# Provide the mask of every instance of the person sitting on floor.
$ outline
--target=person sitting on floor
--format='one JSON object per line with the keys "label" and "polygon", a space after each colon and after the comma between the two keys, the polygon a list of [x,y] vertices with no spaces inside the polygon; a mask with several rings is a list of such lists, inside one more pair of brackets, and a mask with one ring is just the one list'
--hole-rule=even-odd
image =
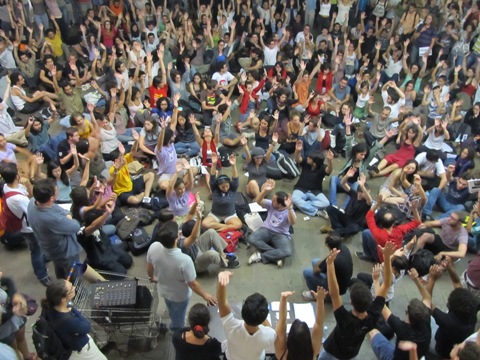
{"label": "person sitting on floor", "polygon": [[333,161],[334,155],[332,151],[328,150],[326,154],[327,166],[323,165],[324,155],[318,152],[313,152],[304,159],[301,154],[303,147],[303,141],[299,140],[296,144],[295,151],[295,161],[302,166],[302,171],[299,179],[294,188],[292,196],[292,200],[295,206],[304,213],[310,216],[320,216],[328,220],[328,215],[325,210],[329,203],[328,199],[323,193],[322,183],[326,175],[330,175],[333,169]]}
{"label": "person sitting on floor", "polygon": [[385,303],[385,297],[390,286],[392,278],[392,274],[390,258],[394,252],[394,245],[389,241],[381,251],[385,259],[384,278],[384,283],[376,288],[376,296],[373,301],[368,287],[361,283],[354,284],[350,289],[350,299],[353,309],[347,312],[343,304],[338,285],[334,262],[336,257],[340,251],[336,249],[332,250],[326,260],[327,266],[327,276],[330,296],[332,301],[334,314],[336,321],[336,326],[325,341],[323,349],[318,360],[336,359],[351,359],[357,356],[366,335],[377,323]]}
{"label": "person sitting on floor", "polygon": [[263,225],[259,230],[254,232],[249,236],[247,241],[257,249],[255,253],[251,255],[248,261],[248,265],[262,261],[263,263],[276,262],[278,267],[282,267],[284,258],[291,256],[292,250],[291,238],[289,229],[291,225],[294,225],[296,221],[296,215],[293,209],[292,200],[290,195],[282,191],[276,192],[271,200],[265,199],[266,194],[272,191],[275,187],[275,181],[269,178],[262,187],[261,191],[258,195],[255,200],[259,205],[267,209],[268,215]]}
{"label": "person sitting on floor", "polygon": [[355,254],[360,260],[372,262],[384,262],[379,247],[385,246],[386,242],[393,242],[396,248],[401,247],[403,236],[408,232],[419,226],[422,223],[416,205],[412,204],[411,209],[414,219],[406,224],[396,225],[396,217],[390,212],[386,212],[381,219],[382,221],[383,228],[380,228],[376,222],[374,215],[376,210],[378,209],[383,202],[383,196],[378,194],[376,203],[372,207],[367,213],[366,218],[368,228],[362,232],[362,242],[363,252],[356,252]]}
{"label": "person sitting on floor", "polygon": [[[338,233],[332,232],[325,238],[325,244],[331,252],[334,249],[341,250],[334,261],[334,265],[337,278],[337,282],[339,287],[340,295],[345,294],[349,286],[353,271],[353,264],[351,255],[348,247],[344,244],[342,244],[343,239]],[[312,293],[315,289],[319,286],[328,290],[326,258],[322,260],[316,257],[312,262],[312,268],[303,269],[303,275],[309,290],[302,292],[302,297],[309,301],[315,301],[315,298]]]}
{"label": "person sitting on floor", "polygon": [[331,225],[323,226],[320,230],[323,234],[333,230],[343,237],[354,235],[366,228],[366,224],[365,217],[372,203],[371,195],[366,183],[366,176],[362,172],[357,178],[358,187],[355,191],[349,184],[349,179],[354,176],[358,170],[354,167],[351,167],[341,179],[341,184],[347,193],[349,200],[344,211],[340,210],[336,207],[330,204],[326,209]]}
{"label": "person sitting on floor", "polygon": [[109,168],[110,179],[108,180],[108,184],[112,185],[114,191],[118,196],[119,205],[138,205],[142,203],[148,203],[150,200],[149,196],[154,182],[154,173],[148,172],[135,179],[131,178],[127,165],[133,161],[133,153],[135,153],[138,147],[138,133],[134,132],[135,143],[133,145],[130,153],[125,154],[125,149],[121,143],[119,143],[119,147],[110,154],[111,159],[115,159],[113,165]]}
{"label": "person sitting on floor", "polygon": [[182,232],[177,245],[183,252],[191,257],[194,263],[197,273],[206,272],[211,264],[219,265],[223,268],[227,268],[231,269],[238,268],[240,264],[237,258],[234,254],[225,254],[224,250],[227,246],[226,242],[214,229],[210,229],[200,234],[202,219],[202,213],[199,204],[199,199],[197,196],[197,200],[192,206],[189,213],[189,217],[193,218],[196,214],[196,220],[191,219],[183,223],[181,228]]}
{"label": "person sitting on floor", "polygon": [[203,221],[202,226],[207,229],[213,228],[218,232],[226,230],[237,230],[241,228],[242,224],[236,213],[235,206],[236,193],[239,185],[238,173],[236,165],[236,158],[234,154],[230,154],[229,161],[232,167],[232,179],[223,174],[218,176],[216,170],[219,159],[217,153],[212,153],[212,166],[210,172],[210,184],[212,191],[212,206],[211,211]]}

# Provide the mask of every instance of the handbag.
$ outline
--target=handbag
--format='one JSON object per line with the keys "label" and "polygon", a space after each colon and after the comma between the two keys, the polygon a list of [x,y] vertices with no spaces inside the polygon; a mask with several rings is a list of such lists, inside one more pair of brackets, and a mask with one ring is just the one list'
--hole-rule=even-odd
{"label": "handbag", "polygon": [[258,231],[263,225],[263,221],[259,213],[257,212],[253,212],[255,213],[249,213],[245,215],[245,222],[249,228],[252,232]]}

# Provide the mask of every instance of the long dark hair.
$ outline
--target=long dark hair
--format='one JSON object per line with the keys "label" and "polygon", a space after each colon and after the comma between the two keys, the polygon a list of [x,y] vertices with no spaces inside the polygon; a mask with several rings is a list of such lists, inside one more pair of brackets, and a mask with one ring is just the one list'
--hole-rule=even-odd
{"label": "long dark hair", "polygon": [[80,214],[80,210],[82,207],[89,206],[90,202],[87,189],[83,186],[80,186],[73,188],[70,194],[70,197],[72,200],[71,212],[74,219],[82,223],[82,220]]}
{"label": "long dark hair", "polygon": [[411,164],[414,164],[416,167],[416,169],[414,173],[406,175],[406,179],[409,183],[413,184],[414,179],[414,175],[417,173],[418,169],[419,166],[417,161],[413,159],[409,159],[402,168],[402,170],[407,166]]}
{"label": "long dark hair", "polygon": [[292,325],[289,333],[287,337],[287,347],[288,351],[287,360],[299,360],[312,359],[314,355],[313,352],[311,337],[310,331],[306,323],[297,319],[295,319]]}
{"label": "long dark hair", "polygon": [[53,170],[57,168],[61,169],[60,179],[65,186],[69,186],[70,184],[70,180],[67,174],[57,161],[50,161],[47,166],[47,177],[49,178],[56,179],[53,175]]}

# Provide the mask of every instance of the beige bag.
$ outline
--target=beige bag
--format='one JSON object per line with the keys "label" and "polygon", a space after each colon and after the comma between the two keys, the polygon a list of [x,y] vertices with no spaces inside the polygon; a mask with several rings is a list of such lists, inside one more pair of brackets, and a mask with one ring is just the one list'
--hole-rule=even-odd
{"label": "beige bag", "polygon": [[244,218],[245,218],[245,222],[252,232],[254,232],[260,229],[263,225],[263,221],[259,214],[256,212],[254,213],[247,213]]}

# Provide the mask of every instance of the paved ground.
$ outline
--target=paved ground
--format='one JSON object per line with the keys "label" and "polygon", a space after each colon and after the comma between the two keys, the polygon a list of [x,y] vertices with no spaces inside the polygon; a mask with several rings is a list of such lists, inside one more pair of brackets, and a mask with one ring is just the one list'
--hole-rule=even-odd
{"label": "paved ground", "polygon": [[[315,257],[326,257],[327,251],[324,242],[325,235],[320,234],[319,229],[328,222],[320,218],[313,218],[307,221],[303,220],[304,215],[297,212],[298,219],[293,237],[294,251],[292,257],[286,260],[283,269],[273,265],[255,264],[251,266],[245,265],[252,251],[240,246],[237,254],[242,264],[240,268],[234,270],[234,276],[228,291],[228,297],[230,301],[240,302],[253,292],[261,292],[271,301],[277,300],[282,290],[293,290],[297,292],[292,298],[292,302],[304,302],[300,293],[306,289],[302,274],[303,268],[311,266],[311,260]],[[44,289],[35,278],[31,267],[28,249],[8,251],[0,247],[0,269],[6,275],[13,277],[19,290],[39,300],[44,296]],[[149,342],[128,342],[128,333],[116,339],[118,347],[109,352],[109,359],[147,359],[170,360],[175,358],[168,333],[165,337],[159,337],[157,347],[151,351]],[[405,278],[396,285],[394,299],[391,303],[392,311],[402,317],[404,316],[406,305],[411,298],[418,297],[417,289],[409,278]],[[448,276],[443,276],[435,288],[434,303],[444,310],[447,297],[452,288]],[[135,258],[134,265],[128,274],[140,277],[146,277],[145,254]],[[215,292],[216,273],[199,276],[199,280],[204,288],[212,292]],[[360,261],[354,257],[354,273],[371,271],[371,264]],[[357,235],[346,241],[352,253],[361,249],[361,236]],[[370,346],[365,340],[358,359],[375,359]],[[326,304],[327,314],[325,324],[330,332],[335,326],[330,304]],[[291,192],[295,181],[277,181],[277,189]],[[460,274],[466,267],[467,262],[470,256],[454,265]],[[369,182],[375,193],[384,178]],[[31,338],[31,325],[36,320],[34,315],[27,324],[27,337]],[[344,163],[344,158],[337,158],[335,162],[335,169],[339,169]],[[246,177],[240,172],[241,189],[243,190],[246,183]],[[206,191],[204,183],[200,182],[199,188],[204,196]],[[163,314],[165,306],[161,300],[158,313]],[[191,304],[201,300],[195,294],[191,300]],[[324,189],[328,191],[328,177],[324,183]],[[348,294],[344,298],[344,303],[349,304]],[[208,212],[210,206],[208,199],[205,207]],[[49,264],[50,274],[54,274],[52,265]],[[230,170],[226,168],[225,173],[230,174]]]}

